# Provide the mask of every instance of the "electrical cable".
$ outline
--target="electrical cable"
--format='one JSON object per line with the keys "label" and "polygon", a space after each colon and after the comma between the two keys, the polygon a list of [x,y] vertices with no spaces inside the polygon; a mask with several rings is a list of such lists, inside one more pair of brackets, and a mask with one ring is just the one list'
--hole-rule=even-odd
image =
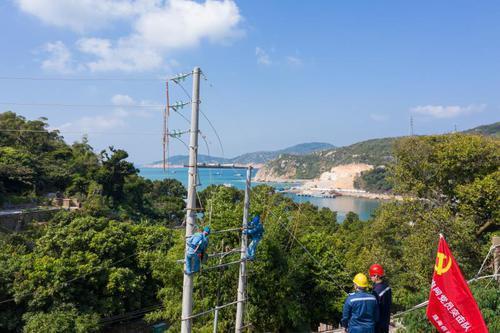
{"label": "electrical cable", "polygon": [[75,104],[69,103],[71,104],[61,103],[37,103],[7,102],[0,102],[0,105],[23,106],[27,106],[50,107],[67,107],[90,108],[164,108],[164,105],[156,104]]}

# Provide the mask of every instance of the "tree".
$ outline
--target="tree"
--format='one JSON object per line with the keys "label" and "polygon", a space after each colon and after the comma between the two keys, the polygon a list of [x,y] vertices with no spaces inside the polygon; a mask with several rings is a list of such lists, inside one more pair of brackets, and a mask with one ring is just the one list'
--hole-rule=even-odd
{"label": "tree", "polygon": [[172,244],[171,232],[162,226],[138,225],[110,220],[106,218],[78,217],[68,213],[62,213],[47,229],[46,233],[35,241],[33,251],[22,256],[13,283],[14,295],[18,306],[25,307],[26,330],[34,329],[38,325],[51,328],[47,331],[62,332],[70,325],[75,325],[75,330],[89,320],[94,323],[95,317],[107,317],[139,309],[156,303],[155,299],[158,288],[158,280],[152,276],[150,265],[165,256]]}
{"label": "tree", "polygon": [[394,152],[396,161],[391,170],[391,178],[395,185],[395,192],[411,195],[421,198],[427,198],[441,202],[445,201],[452,203],[456,200],[458,186],[472,183],[475,179],[483,177],[497,170],[500,163],[500,141],[493,138],[475,135],[455,134],[450,135],[415,137],[404,138],[396,142]]}
{"label": "tree", "polygon": [[126,178],[132,175],[136,175],[138,171],[130,162],[126,161],[128,154],[123,150],[110,147],[109,150],[111,154],[104,150],[100,152],[100,158],[102,165],[97,171],[95,175],[95,180],[103,186],[103,195],[111,197],[113,206],[116,207],[125,200],[124,187]]}

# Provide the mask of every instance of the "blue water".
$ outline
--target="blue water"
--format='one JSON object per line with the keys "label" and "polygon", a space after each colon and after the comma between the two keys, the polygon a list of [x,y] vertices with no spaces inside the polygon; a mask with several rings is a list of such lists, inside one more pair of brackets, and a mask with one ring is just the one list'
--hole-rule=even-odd
{"label": "blue water", "polygon": [[[377,200],[344,196],[333,198],[301,197],[288,193],[287,195],[297,202],[310,202],[319,207],[325,207],[337,212],[338,221],[343,221],[347,213],[351,211],[359,215],[362,220],[368,220],[382,201]],[[212,184],[221,185],[230,185],[240,189],[244,189],[245,185],[246,170],[228,169],[199,169],[199,178],[200,184],[199,189],[203,189]],[[177,168],[167,169],[164,173],[163,169],[155,168],[140,168],[140,174],[144,177],[153,180],[159,180],[167,178],[175,179],[179,181],[185,186],[187,186],[188,175],[187,174],[187,168]],[[267,183],[277,188],[288,188],[297,184],[289,183]],[[261,184],[253,181],[252,185]],[[254,169],[252,176],[257,172]]]}

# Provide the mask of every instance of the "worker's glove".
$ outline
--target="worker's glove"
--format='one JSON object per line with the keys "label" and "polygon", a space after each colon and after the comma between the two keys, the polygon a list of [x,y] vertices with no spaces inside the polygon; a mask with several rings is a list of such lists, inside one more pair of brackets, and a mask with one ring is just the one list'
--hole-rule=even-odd
{"label": "worker's glove", "polygon": [[208,256],[203,253],[202,252],[200,259],[202,263],[206,263],[208,260]]}

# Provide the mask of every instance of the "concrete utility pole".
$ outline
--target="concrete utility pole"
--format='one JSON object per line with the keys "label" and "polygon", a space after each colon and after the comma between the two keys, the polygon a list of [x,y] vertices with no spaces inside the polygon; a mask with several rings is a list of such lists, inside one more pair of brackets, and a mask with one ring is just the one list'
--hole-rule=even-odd
{"label": "concrete utility pole", "polygon": [[[237,299],[237,307],[235,333],[242,333],[244,324],[243,322],[243,318],[245,306],[245,301],[246,292],[245,294],[247,276],[246,267],[247,237],[247,235],[242,232],[241,249],[241,260],[239,272],[239,277]],[[245,192],[244,205],[243,220],[242,225],[244,229],[248,227],[248,220],[250,201],[251,175],[252,171],[251,166],[247,168],[246,181],[246,185]]]}
{"label": "concrete utility pole", "polygon": [[[186,240],[192,235],[195,227],[196,217],[196,197],[197,175],[198,132],[199,110],[200,98],[199,100],[200,83],[200,75],[201,71],[199,67],[195,67],[192,74],[193,76],[192,107],[189,152],[188,183],[187,213],[186,220],[186,233],[185,231]],[[182,312],[181,333],[191,333],[192,325],[192,318],[191,320],[193,301],[193,276],[184,273],[182,307]],[[185,273],[187,263],[184,264],[184,271]],[[186,256],[187,246],[185,249],[185,258]]]}
{"label": "concrete utility pole", "polygon": [[[498,274],[500,271],[500,237],[495,235],[492,239],[492,246],[496,248],[493,249],[493,274]],[[500,277],[496,277],[496,279],[500,284]]]}

